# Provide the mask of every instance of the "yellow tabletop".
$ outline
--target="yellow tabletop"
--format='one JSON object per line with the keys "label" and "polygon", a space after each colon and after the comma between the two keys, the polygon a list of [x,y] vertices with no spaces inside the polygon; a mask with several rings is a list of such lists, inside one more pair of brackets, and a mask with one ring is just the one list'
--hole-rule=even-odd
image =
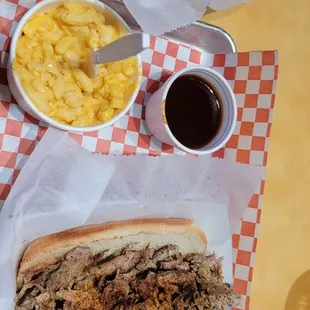
{"label": "yellow tabletop", "polygon": [[280,53],[279,80],[277,89],[274,121],[272,129],[267,171],[267,179],[254,272],[250,305],[251,310],[281,309],[288,310],[303,310],[310,309],[310,270],[310,231],[310,52],[310,0],[253,0],[252,2],[224,12],[218,12],[204,17],[205,21],[222,27],[230,33],[236,42],[239,51],[254,50],[278,49]]}

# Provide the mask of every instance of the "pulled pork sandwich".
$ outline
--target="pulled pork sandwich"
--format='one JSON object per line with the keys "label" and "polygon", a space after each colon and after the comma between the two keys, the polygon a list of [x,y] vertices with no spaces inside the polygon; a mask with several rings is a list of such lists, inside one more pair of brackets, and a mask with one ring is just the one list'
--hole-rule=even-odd
{"label": "pulled pork sandwich", "polygon": [[17,276],[16,310],[113,310],[145,310],[206,309],[221,310],[228,306],[234,306],[240,297],[223,280],[221,259],[217,259],[215,255],[205,256],[207,241],[205,234],[189,220],[179,219],[142,219],[109,223],[72,229],[37,239],[28,246],[21,260]]}

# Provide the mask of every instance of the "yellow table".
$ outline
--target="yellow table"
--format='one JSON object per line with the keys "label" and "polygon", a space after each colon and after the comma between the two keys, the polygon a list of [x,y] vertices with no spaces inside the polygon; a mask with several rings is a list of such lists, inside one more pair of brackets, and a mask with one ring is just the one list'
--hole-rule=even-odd
{"label": "yellow table", "polygon": [[278,49],[280,53],[279,82],[277,90],[274,123],[272,130],[267,172],[267,181],[254,272],[250,306],[251,310],[281,309],[288,310],[303,310],[310,309],[310,246],[310,94],[310,0],[254,0],[250,3],[224,12],[218,12],[204,17],[205,21],[222,27],[228,31],[235,40],[239,51],[246,50],[255,50]]}

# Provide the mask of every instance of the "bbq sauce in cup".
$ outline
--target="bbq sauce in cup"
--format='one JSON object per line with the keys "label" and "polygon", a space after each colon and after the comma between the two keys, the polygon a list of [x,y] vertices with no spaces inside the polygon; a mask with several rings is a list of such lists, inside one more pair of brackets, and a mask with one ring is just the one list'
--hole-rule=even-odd
{"label": "bbq sauce in cup", "polygon": [[199,149],[205,147],[217,134],[221,126],[222,118],[221,104],[219,99],[212,87],[206,83],[206,81],[198,76],[192,75],[183,75],[176,79],[171,86],[166,97],[165,110],[166,118],[169,128],[176,139],[183,145],[191,149]]}

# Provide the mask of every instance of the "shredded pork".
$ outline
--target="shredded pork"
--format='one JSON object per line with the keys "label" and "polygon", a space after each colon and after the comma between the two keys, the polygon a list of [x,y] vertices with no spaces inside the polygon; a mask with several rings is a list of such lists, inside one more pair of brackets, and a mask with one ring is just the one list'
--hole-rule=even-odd
{"label": "shredded pork", "polygon": [[24,277],[24,281],[19,285],[15,300],[16,304],[15,310],[146,310],[158,309],[167,310],[202,310],[206,309],[221,310],[226,306],[234,306],[238,302],[239,296],[232,290],[228,284],[223,283],[222,268],[222,262],[213,255],[207,256],[199,254],[193,254],[183,257],[180,253],[178,247],[174,245],[168,245],[160,249],[155,250],[148,247],[140,251],[136,251],[128,247],[116,252],[109,257],[105,257],[105,253],[93,256],[89,248],[85,247],[77,247],[68,252],[60,262],[46,269]]}

